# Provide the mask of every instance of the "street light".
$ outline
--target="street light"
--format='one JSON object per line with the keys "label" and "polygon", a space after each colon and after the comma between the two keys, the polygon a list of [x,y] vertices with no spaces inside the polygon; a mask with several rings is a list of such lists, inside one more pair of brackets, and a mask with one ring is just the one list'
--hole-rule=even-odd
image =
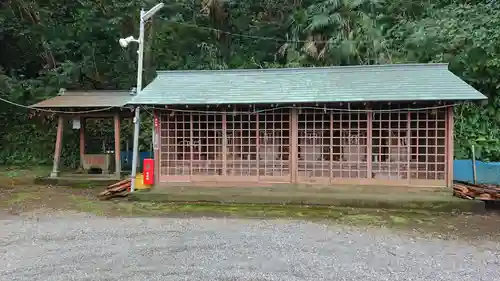
{"label": "street light", "polygon": [[[137,83],[136,90],[136,95],[139,95],[142,90],[143,59],[144,51],[144,38],[145,22],[150,19],[153,15],[161,9],[164,5],[163,3],[159,3],[148,11],[146,12],[141,8],[140,15],[140,21],[139,38],[135,39],[132,35],[126,38],[119,39],[119,44],[124,48],[128,46],[132,42],[138,43],[139,47],[138,54]],[[140,110],[138,105],[135,109],[134,126],[133,151],[133,156],[131,178],[131,192],[133,192],[135,188],[135,179],[137,172],[137,166],[139,153],[138,148],[140,125]]]}
{"label": "street light", "polygon": [[139,40],[136,39],[132,36],[128,36],[130,37],[124,38],[119,39],[119,43],[121,47],[126,48],[130,42],[137,42],[138,44]]}

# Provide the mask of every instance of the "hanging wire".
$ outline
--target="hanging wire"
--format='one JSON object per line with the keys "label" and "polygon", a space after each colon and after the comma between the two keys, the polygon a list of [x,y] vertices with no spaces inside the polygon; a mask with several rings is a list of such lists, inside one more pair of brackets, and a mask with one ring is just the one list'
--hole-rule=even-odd
{"label": "hanging wire", "polygon": [[13,102],[6,99],[0,98],[0,102],[1,101],[14,106],[37,111],[44,112],[60,114],[79,114],[92,113],[106,111],[117,107],[113,106],[112,106],[100,109],[81,111],[72,112],[64,111],[52,110],[48,109],[36,108],[29,106],[24,105]]}
{"label": "hanging wire", "polygon": [[[270,108],[266,109],[250,111],[238,111],[239,114],[256,114],[275,111],[277,110],[298,108],[303,109],[318,110],[332,112],[351,112],[358,113],[381,112],[396,112],[419,111],[432,110],[453,107],[458,104],[447,104],[449,105],[434,106],[430,107],[416,108],[408,108],[386,109],[375,110],[363,109],[358,110],[354,109],[342,109],[338,108],[316,107],[294,107],[290,106]],[[149,107],[155,110],[176,112],[193,113],[208,114],[212,114],[221,113],[224,111],[215,111],[193,110],[181,109],[159,108],[155,108]]]}
{"label": "hanging wire", "polygon": [[[282,39],[274,37],[259,36],[251,35],[236,33],[231,32],[218,29],[205,26],[200,26],[195,24],[183,23],[185,22],[167,21],[170,23],[188,27],[221,33],[228,35],[239,37],[246,38],[261,40],[275,41],[279,42],[302,43],[310,43],[313,41],[305,40],[300,40]],[[329,43],[329,41],[328,40],[322,41],[318,41],[314,40],[315,43]]]}
{"label": "hanging wire", "polygon": [[147,109],[150,109],[144,106],[140,106],[141,110],[142,109],[150,115],[150,116],[154,116],[154,114]]}

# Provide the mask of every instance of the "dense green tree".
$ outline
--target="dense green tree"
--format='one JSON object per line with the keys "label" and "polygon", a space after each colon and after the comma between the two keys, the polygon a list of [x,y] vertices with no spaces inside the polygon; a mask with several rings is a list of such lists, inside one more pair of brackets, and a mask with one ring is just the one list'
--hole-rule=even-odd
{"label": "dense green tree", "polygon": [[[482,159],[500,161],[498,106],[499,102],[500,34],[500,4],[493,0],[486,1],[446,0],[433,1],[387,0],[263,0],[245,1],[223,0],[175,0],[166,2],[165,8],[146,27],[145,82],[151,81],[157,69],[210,69],[394,63],[405,62],[448,62],[455,73],[489,96],[487,105],[467,104],[456,108],[456,157],[468,157],[470,144],[476,144]],[[59,88],[76,89],[102,89],[131,88],[135,83],[136,54],[134,48],[122,49],[117,43],[118,38],[138,34],[138,13],[141,6],[148,8],[156,4],[156,0],[5,0],[0,5],[0,97],[21,104],[30,104],[56,94]],[[4,102],[0,103],[0,142],[0,163],[48,163],[52,152],[54,133],[54,123],[51,115],[40,115]],[[69,131],[64,153],[76,152],[75,136]],[[106,134],[105,126],[95,125],[92,129],[95,134]],[[145,129],[142,137],[146,148],[149,130]],[[74,156],[66,164],[74,163]]]}

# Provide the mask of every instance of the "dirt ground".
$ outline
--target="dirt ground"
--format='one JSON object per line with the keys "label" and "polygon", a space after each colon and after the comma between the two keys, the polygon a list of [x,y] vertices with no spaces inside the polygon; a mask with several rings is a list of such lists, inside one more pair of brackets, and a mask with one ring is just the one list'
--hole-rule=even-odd
{"label": "dirt ground", "polygon": [[453,238],[476,239],[484,238],[496,240],[500,238],[500,215],[496,213],[463,213],[459,214],[441,213],[412,210],[405,211],[397,210],[323,207],[254,205],[237,205],[179,204],[132,202],[126,200],[104,201],[97,200],[96,195],[101,189],[81,189],[58,187],[29,185],[25,183],[20,185],[0,186],[0,218],[13,215],[30,217],[34,218],[53,213],[80,212],[89,213],[100,216],[148,217],[152,216],[157,217],[167,216],[174,217],[181,216],[185,217],[210,216],[269,218],[285,218],[311,220],[325,220],[334,223],[348,224],[363,227],[381,227],[413,232],[435,236]]}
{"label": "dirt ground", "polygon": [[454,238],[476,239],[483,238],[500,240],[500,212],[466,213],[450,213],[416,210],[395,210],[367,208],[295,206],[287,206],[256,204],[216,204],[191,204],[169,203],[132,202],[125,199],[109,201],[100,201],[95,197],[103,188],[94,188],[90,189],[33,185],[33,178],[39,175],[48,173],[45,169],[32,170],[10,170],[0,169],[0,218],[14,215],[18,216],[37,217],[53,213],[78,212],[89,213],[100,216],[151,217],[176,217],[181,216],[186,217],[213,216],[263,218],[285,218],[311,220],[315,221],[319,220],[365,227],[379,227],[390,228],[435,236]]}

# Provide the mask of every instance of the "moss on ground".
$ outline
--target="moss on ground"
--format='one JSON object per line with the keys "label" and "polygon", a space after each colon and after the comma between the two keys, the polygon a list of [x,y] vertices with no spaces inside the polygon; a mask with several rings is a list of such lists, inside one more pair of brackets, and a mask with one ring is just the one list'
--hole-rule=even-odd
{"label": "moss on ground", "polygon": [[[166,194],[160,195],[154,192],[138,192],[133,194],[129,200],[97,201],[96,196],[102,189],[88,188],[93,186],[85,182],[80,185],[70,187],[31,184],[37,173],[30,173],[25,176],[9,174],[8,178],[5,171],[0,174],[0,216],[5,213],[18,214],[33,212],[39,214],[38,210],[76,211],[94,214],[100,216],[112,216],[157,217],[168,216],[181,217],[205,216],[255,218],[273,218],[296,219],[329,222],[359,226],[373,226],[415,230],[428,233],[450,234],[455,236],[472,238],[486,236],[499,236],[500,215],[481,215],[465,212],[464,205],[477,206],[477,203],[451,198],[440,201],[431,196],[416,201],[380,196],[373,200],[372,195],[355,199],[350,199],[347,192],[337,192],[337,202],[328,197],[329,206],[311,205],[299,195],[288,198],[269,198],[269,193],[261,195],[250,192],[244,195],[258,199],[256,203],[251,204],[239,202],[235,197],[226,197],[212,194],[200,194],[208,201],[213,200],[220,203],[200,202],[200,195],[192,191],[176,195]],[[1,180],[14,178],[15,182]],[[165,202],[174,199],[179,202]],[[138,200],[136,196],[145,196]],[[436,197],[443,196],[439,193]]]}
{"label": "moss on ground", "polygon": [[233,194],[229,192],[224,193],[222,189],[220,193],[211,192],[205,194],[202,190],[166,192],[158,192],[153,190],[147,191],[136,192],[130,195],[130,200],[140,202],[148,202],[165,203],[174,202],[183,203],[187,202],[196,203],[239,204],[253,203],[263,205],[321,205],[343,207],[378,209],[417,210],[429,210],[437,212],[468,212],[475,211],[480,207],[481,203],[455,198],[451,195],[431,197],[422,196],[421,198],[395,198],[390,195],[368,194],[359,195],[355,193],[349,194],[334,194],[318,196],[313,193],[296,195],[292,192],[286,193],[247,193]]}
{"label": "moss on ground", "polygon": [[397,209],[314,206],[257,204],[227,204],[139,202],[124,200],[99,201],[95,199],[96,190],[88,189],[76,189],[59,187],[55,188],[50,188],[35,186],[18,186],[10,189],[0,189],[0,214],[7,212],[11,214],[34,213],[40,214],[39,210],[50,210],[92,213],[99,216],[152,217],[196,217],[201,216],[243,218],[270,218],[293,219],[328,222],[358,226],[386,227],[404,230],[417,230],[421,232],[470,238],[474,239],[485,236],[499,236],[498,227],[500,223],[500,216],[490,215],[476,215],[469,213],[436,212],[432,210],[409,210]]}

